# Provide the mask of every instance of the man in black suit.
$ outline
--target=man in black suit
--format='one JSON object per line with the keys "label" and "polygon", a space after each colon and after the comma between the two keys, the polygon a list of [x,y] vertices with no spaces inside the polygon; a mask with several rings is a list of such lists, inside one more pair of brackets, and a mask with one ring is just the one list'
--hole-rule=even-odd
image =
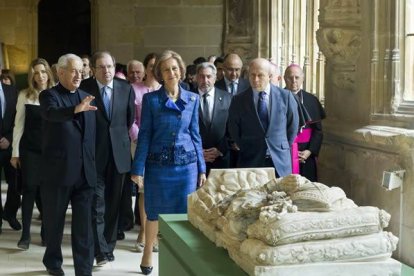
{"label": "man in black suit", "polygon": [[20,205],[20,196],[17,190],[15,178],[15,170],[10,163],[12,148],[12,136],[16,111],[17,96],[17,92],[14,86],[4,84],[0,84],[0,159],[0,173],[2,168],[3,168],[6,181],[8,184],[7,196],[5,205],[3,210],[1,196],[0,199],[0,234],[2,230],[2,219],[8,221],[12,229],[17,230],[21,230],[21,225],[16,218],[17,211]]}
{"label": "man in black suit", "polygon": [[91,94],[96,97],[96,103],[98,110],[96,117],[97,121],[97,129],[96,150],[97,186],[95,192],[94,204],[93,208],[94,216],[93,223],[95,239],[95,254],[97,265],[102,265],[109,261],[114,261],[113,251],[116,246],[119,211],[125,173],[129,172],[131,167],[130,141],[128,132],[134,120],[135,104],[135,94],[133,88],[126,81],[119,79],[114,79],[115,71],[115,60],[109,52],[98,52],[93,55],[91,62],[95,78],[91,78],[83,81],[80,87]]}
{"label": "man in black suit", "polygon": [[65,275],[61,267],[63,260],[61,246],[64,228],[66,211],[70,201],[72,208],[72,248],[75,271],[75,275],[92,275],[93,257],[92,208],[93,193],[96,182],[95,149],[96,120],[94,111],[97,107],[89,105],[94,97],[79,89],[82,77],[83,64],[81,58],[72,54],[66,54],[59,58],[57,66],[59,81],[58,85],[42,92],[39,98],[43,124],[41,176],[42,176],[41,195],[43,206],[43,221],[45,229],[46,247],[43,262],[50,275]]}
{"label": "man in black suit", "polygon": [[249,81],[245,79],[241,78],[241,72],[243,67],[243,63],[240,57],[236,53],[232,53],[224,56],[224,78],[216,82],[215,86],[220,89],[229,92],[233,96],[242,92],[246,90],[250,87]]}
{"label": "man in black suit", "polygon": [[292,173],[292,164],[290,148],[297,134],[298,128],[298,108],[295,100],[292,94],[288,91],[270,84],[270,80],[271,70],[269,61],[262,58],[252,60],[249,66],[249,80],[252,88],[245,91],[233,97],[229,112],[228,128],[230,136],[239,148],[239,166],[243,168],[254,167],[274,167],[276,172],[277,176],[285,176]]}
{"label": "man in black suit", "polygon": [[200,134],[202,138],[204,158],[207,166],[207,175],[211,168],[228,168],[229,166],[228,141],[226,133],[226,124],[228,116],[228,111],[231,101],[231,95],[225,91],[214,87],[217,72],[215,66],[211,63],[205,62],[198,65],[196,69],[196,78],[198,90],[201,99],[200,103],[199,120]]}
{"label": "man in black suit", "polygon": [[[230,53],[232,54],[227,54],[224,58],[223,66],[224,70],[224,77],[220,80],[215,83],[215,87],[228,92],[233,96],[242,92],[246,90],[250,87],[249,81],[241,77],[242,67],[243,69],[243,63],[240,57],[234,53]],[[233,141],[229,141],[231,147],[230,152],[230,162],[229,166],[233,168],[238,167],[238,149]]]}

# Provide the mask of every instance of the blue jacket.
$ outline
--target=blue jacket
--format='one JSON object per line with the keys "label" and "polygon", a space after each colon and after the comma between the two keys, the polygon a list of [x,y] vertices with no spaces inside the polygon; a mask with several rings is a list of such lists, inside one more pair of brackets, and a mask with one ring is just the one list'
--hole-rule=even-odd
{"label": "blue jacket", "polygon": [[199,96],[189,91],[180,88],[180,95],[175,103],[169,99],[163,86],[158,90],[144,95],[142,103],[141,123],[134,160],[131,171],[131,174],[144,176],[144,169],[146,164],[156,163],[162,165],[185,165],[197,161],[198,173],[205,173],[206,169],[203,154],[201,137],[199,133],[198,115],[199,105]]}
{"label": "blue jacket", "polygon": [[291,92],[272,85],[271,86],[270,97],[271,101],[269,123],[269,128],[265,131],[262,126],[255,107],[253,96],[253,91],[251,88],[233,97],[229,110],[228,129],[231,137],[240,148],[238,164],[241,168],[257,167],[263,164],[266,154],[266,150],[268,149],[277,172],[280,177],[285,176],[292,173],[292,164],[290,148],[298,132],[298,108],[295,100]]}

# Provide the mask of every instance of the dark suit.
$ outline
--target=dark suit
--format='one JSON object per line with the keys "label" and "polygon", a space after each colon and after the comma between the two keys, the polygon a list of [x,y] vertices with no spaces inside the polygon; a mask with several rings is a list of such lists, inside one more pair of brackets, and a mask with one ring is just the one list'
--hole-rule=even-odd
{"label": "dark suit", "polygon": [[201,106],[200,104],[199,118],[199,122],[200,134],[202,139],[203,149],[208,149],[214,147],[218,149],[223,155],[222,157],[218,157],[214,162],[206,162],[207,170],[207,175],[211,168],[228,168],[229,166],[228,139],[226,131],[226,126],[231,99],[231,95],[227,92],[221,89],[215,88],[214,101],[213,111],[212,113],[210,126],[206,125],[203,119],[203,113],[201,110]]}
{"label": "dark suit", "polygon": [[269,150],[271,160],[276,170],[277,176],[285,176],[292,173],[291,155],[290,148],[296,136],[298,128],[298,114],[296,102],[292,94],[288,91],[272,85],[270,85],[270,100],[269,107],[270,111],[269,124],[267,131],[262,127],[254,102],[253,93],[257,93],[250,89],[240,94],[233,97],[229,112],[228,128],[230,136],[240,148],[239,157],[239,166],[244,168],[249,167],[263,167],[266,163],[266,151]]}
{"label": "dark suit", "polygon": [[[239,77],[238,82],[237,90],[232,96],[239,94],[246,90],[250,88],[250,84],[248,80]],[[230,149],[229,155],[229,166],[232,168],[237,168],[238,166],[238,151],[233,149]],[[226,84],[225,80],[225,76],[223,78],[215,83],[215,87],[222,90],[227,91],[231,96],[231,92]],[[233,141],[229,140],[229,144],[233,144]]]}
{"label": "dark suit", "polygon": [[[79,89],[77,91],[78,95],[72,93],[73,99],[68,90],[60,84],[52,88],[41,92],[39,97],[41,112],[43,120],[41,173],[41,193],[43,205],[43,219],[47,247],[43,259],[44,265],[49,269],[56,269],[61,267],[63,261],[61,248],[65,219],[65,214],[70,200],[72,208],[72,249],[76,275],[91,275],[93,260],[92,208],[93,191],[96,183],[95,146],[96,123],[95,112],[91,111],[74,114],[75,106],[89,94]],[[75,103],[73,98],[77,98]]]}
{"label": "dark suit", "polygon": [[97,126],[96,153],[97,159],[96,163],[98,180],[95,192],[94,209],[95,255],[103,253],[112,253],[115,247],[120,204],[125,173],[130,172],[131,164],[130,141],[128,131],[134,120],[135,104],[134,106],[135,94],[130,84],[123,80],[117,79],[113,79],[113,87],[111,103],[111,119],[107,116],[97,81],[94,77],[82,81],[80,88],[95,96],[96,105],[98,109],[96,114]]}
{"label": "dark suit", "polygon": [[9,141],[10,145],[7,149],[0,149],[0,173],[2,168],[3,168],[6,181],[8,184],[7,197],[5,205],[3,210],[1,197],[0,200],[0,230],[2,223],[1,218],[5,218],[9,219],[16,218],[16,214],[20,204],[20,196],[17,190],[15,179],[15,169],[11,166],[10,161],[11,158],[14,121],[16,112],[17,96],[17,92],[14,86],[4,84],[0,84],[4,94],[5,104],[4,117],[0,117],[0,138],[3,137]]}
{"label": "dark suit", "polygon": [[[250,88],[250,84],[248,80],[243,78],[239,78],[238,81],[237,91],[236,91],[235,95],[239,94],[244,91]],[[215,83],[215,87],[216,87],[229,93],[231,93],[226,85],[225,78],[223,78]]]}

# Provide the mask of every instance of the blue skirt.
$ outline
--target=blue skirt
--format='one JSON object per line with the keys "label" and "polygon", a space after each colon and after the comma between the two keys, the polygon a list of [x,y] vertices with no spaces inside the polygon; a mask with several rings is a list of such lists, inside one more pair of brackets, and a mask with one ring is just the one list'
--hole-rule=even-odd
{"label": "blue skirt", "polygon": [[178,166],[170,166],[147,163],[145,168],[144,183],[145,193],[144,191],[145,205],[145,209],[148,220],[154,221],[158,220],[158,214],[168,214],[187,213],[187,196],[196,190],[198,178],[198,173],[197,162],[186,165]]}

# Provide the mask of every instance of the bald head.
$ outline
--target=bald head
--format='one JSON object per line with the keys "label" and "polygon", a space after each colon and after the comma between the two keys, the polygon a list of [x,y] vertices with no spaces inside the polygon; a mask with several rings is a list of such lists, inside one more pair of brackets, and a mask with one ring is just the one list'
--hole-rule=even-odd
{"label": "bald head", "polygon": [[241,59],[237,54],[233,53],[227,55],[224,60],[224,76],[230,81],[235,81],[239,79],[243,65],[243,63]]}
{"label": "bald head", "polygon": [[249,79],[251,87],[258,92],[263,91],[264,91],[269,84],[270,80],[271,70],[270,62],[267,60],[263,58],[256,58],[251,61],[249,65]]}
{"label": "bald head", "polygon": [[298,64],[290,64],[292,65],[288,66],[286,70],[285,69],[284,79],[286,83],[286,88],[294,93],[297,93],[301,89],[304,79],[304,75],[303,71]]}

